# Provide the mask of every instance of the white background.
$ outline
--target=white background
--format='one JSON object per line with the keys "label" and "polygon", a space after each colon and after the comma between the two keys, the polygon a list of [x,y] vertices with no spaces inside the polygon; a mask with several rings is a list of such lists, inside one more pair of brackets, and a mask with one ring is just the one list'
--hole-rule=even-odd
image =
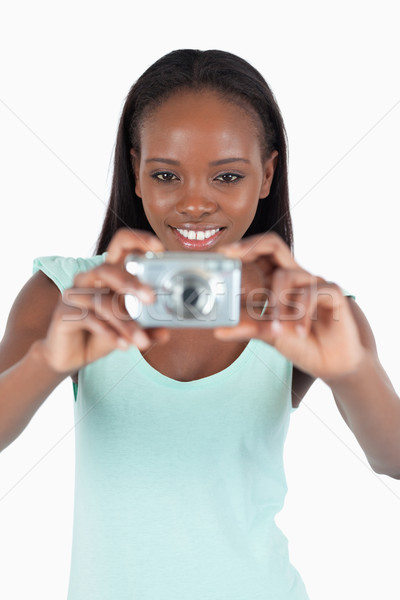
{"label": "white background", "polygon": [[[217,48],[231,51],[248,60],[263,73],[276,95],[287,126],[290,152],[290,177],[296,256],[302,266],[353,291],[373,328],[382,362],[398,392],[400,388],[397,345],[400,328],[397,309],[399,294],[397,237],[398,233],[400,89],[397,2],[255,2],[125,2],[29,1],[3,3],[0,30],[1,79],[0,96],[1,217],[0,222],[1,279],[1,333],[14,298],[30,274],[33,257],[43,255],[91,256],[103,217],[111,179],[111,160],[120,111],[131,84],[157,58],[175,48]],[[302,574],[312,600],[399,599],[400,482],[372,472],[353,437],[339,415],[328,387],[317,381],[292,420],[286,454],[289,495],[279,521],[289,539],[292,559]],[[71,382],[64,381],[41,408],[25,432],[0,457],[0,597],[5,600],[36,598],[51,600],[66,598],[71,543],[74,451]]]}

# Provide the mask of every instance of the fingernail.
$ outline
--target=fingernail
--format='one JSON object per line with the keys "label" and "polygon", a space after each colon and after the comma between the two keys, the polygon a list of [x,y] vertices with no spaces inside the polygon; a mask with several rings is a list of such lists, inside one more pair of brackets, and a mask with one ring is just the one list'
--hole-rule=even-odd
{"label": "fingernail", "polygon": [[216,328],[214,331],[214,333],[215,337],[220,338],[225,338],[229,337],[230,334],[230,330],[227,328]]}
{"label": "fingernail", "polygon": [[133,338],[134,342],[138,345],[136,346],[144,347],[148,346],[150,343],[150,341],[148,337],[143,331],[139,330],[135,332],[134,331]]}
{"label": "fingernail", "polygon": [[124,350],[128,349],[129,345],[129,342],[125,339],[121,337],[119,337],[117,341],[117,344],[120,349]]}
{"label": "fingernail", "polygon": [[154,300],[154,295],[153,291],[145,289],[139,289],[135,291],[135,293],[140,300],[144,302],[150,302]]}
{"label": "fingernail", "polygon": [[271,324],[271,329],[273,333],[278,334],[281,332],[282,328],[280,321],[276,319],[274,319]]}
{"label": "fingernail", "polygon": [[214,332],[215,337],[226,339],[231,338],[241,338],[252,337],[256,332],[256,328],[252,326],[248,326],[244,325],[242,326],[238,325],[238,326],[231,328],[216,328]]}
{"label": "fingernail", "polygon": [[307,332],[305,327],[302,325],[296,325],[296,331],[299,336],[299,337],[304,338],[307,336]]}

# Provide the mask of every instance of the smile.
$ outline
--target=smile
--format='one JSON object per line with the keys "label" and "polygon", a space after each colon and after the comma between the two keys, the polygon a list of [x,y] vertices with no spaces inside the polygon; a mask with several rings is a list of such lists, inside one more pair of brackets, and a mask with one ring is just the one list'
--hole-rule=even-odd
{"label": "smile", "polygon": [[171,227],[176,237],[184,247],[189,248],[197,249],[209,247],[215,243],[225,229],[226,228],[200,229],[181,228]]}
{"label": "smile", "polygon": [[220,229],[221,228],[201,231],[197,231],[185,229],[178,229],[177,227],[177,231],[186,238],[190,240],[202,240],[207,239],[211,237],[217,233]]}

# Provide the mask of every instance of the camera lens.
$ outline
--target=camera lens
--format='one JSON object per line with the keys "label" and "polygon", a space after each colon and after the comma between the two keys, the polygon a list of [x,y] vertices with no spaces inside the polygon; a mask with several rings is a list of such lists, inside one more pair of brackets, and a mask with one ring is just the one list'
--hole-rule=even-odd
{"label": "camera lens", "polygon": [[186,306],[196,306],[200,298],[201,290],[200,291],[194,287],[188,287],[183,290],[183,304]]}
{"label": "camera lens", "polygon": [[169,293],[166,295],[165,299],[168,310],[174,314],[178,319],[193,320],[200,320],[209,316],[215,304],[215,296],[207,279],[201,275],[191,272],[180,272],[171,277],[168,286]]}

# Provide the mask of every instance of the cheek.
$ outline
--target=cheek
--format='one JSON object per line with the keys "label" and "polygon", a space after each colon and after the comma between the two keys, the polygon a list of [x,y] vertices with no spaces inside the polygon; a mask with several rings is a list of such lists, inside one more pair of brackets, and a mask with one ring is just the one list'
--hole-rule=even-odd
{"label": "cheek", "polygon": [[229,216],[231,221],[238,236],[243,236],[253,221],[259,204],[263,200],[259,200],[257,193],[252,192],[251,196],[249,193],[236,198],[236,201],[230,203],[229,209]]}
{"label": "cheek", "polygon": [[254,191],[247,190],[247,191],[240,194],[236,195],[236,197],[231,199],[231,201],[226,204],[226,209],[232,217],[240,218],[244,218],[249,217],[252,219],[257,209],[259,201],[258,195],[254,193]]}
{"label": "cheek", "polygon": [[162,220],[171,210],[171,203],[164,195],[153,190],[148,190],[144,189],[142,199],[143,208],[147,217],[150,222],[158,220]]}
{"label": "cheek", "polygon": [[238,198],[236,202],[231,202],[232,211],[233,211],[239,214],[247,211],[255,210],[258,204],[259,198],[252,196],[251,198],[247,197],[242,197]]}

